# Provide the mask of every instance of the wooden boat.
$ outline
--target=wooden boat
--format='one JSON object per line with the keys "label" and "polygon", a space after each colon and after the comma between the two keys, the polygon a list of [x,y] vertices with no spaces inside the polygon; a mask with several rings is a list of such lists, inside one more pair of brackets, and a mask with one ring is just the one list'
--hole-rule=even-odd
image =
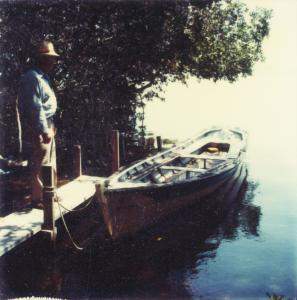
{"label": "wooden boat", "polygon": [[131,235],[153,224],[184,207],[203,201],[207,196],[215,191],[232,179],[236,179],[242,172],[246,172],[245,168],[244,159],[246,148],[246,133],[238,129],[213,128],[202,132],[195,137],[166,151],[145,159],[123,170],[118,171],[109,177],[101,191],[99,201],[109,233],[114,240],[127,235]]}

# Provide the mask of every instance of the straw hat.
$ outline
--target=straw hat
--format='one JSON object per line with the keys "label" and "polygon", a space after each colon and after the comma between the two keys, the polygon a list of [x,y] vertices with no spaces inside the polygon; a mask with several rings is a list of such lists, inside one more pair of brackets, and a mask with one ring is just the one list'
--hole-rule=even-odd
{"label": "straw hat", "polygon": [[57,54],[54,48],[54,46],[52,42],[48,41],[44,41],[39,44],[38,43],[37,50],[37,54],[43,56],[50,56],[59,57],[59,54]]}

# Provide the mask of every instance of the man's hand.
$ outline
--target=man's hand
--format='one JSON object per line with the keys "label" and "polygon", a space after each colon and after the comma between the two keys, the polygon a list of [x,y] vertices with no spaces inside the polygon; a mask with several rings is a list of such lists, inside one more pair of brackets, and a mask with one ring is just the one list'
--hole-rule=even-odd
{"label": "man's hand", "polygon": [[45,144],[49,144],[50,143],[52,138],[52,134],[48,133],[43,133],[41,136],[41,142]]}

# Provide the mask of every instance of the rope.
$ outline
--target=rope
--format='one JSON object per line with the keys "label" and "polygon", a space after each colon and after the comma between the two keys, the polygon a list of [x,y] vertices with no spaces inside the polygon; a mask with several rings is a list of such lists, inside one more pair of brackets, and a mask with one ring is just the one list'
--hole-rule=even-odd
{"label": "rope", "polygon": [[[63,205],[58,201],[57,202],[61,218],[67,233],[73,245],[77,250],[81,251],[85,248],[80,247],[74,240],[72,237],[65,220],[64,215],[61,209],[61,207],[65,210],[69,212],[74,212],[81,211],[85,209],[92,203],[93,197],[91,197],[87,203],[83,207],[76,209],[69,209]],[[57,193],[56,196],[57,198]]]}
{"label": "rope", "polygon": [[[17,96],[15,103],[16,120],[17,124],[18,132],[18,155],[20,158],[23,151],[22,133],[22,128],[21,123],[19,109],[18,98]],[[3,124],[5,125],[4,122]]]}
{"label": "rope", "polygon": [[58,202],[57,201],[59,210],[60,211],[60,215],[62,219],[64,226],[69,237],[72,243],[75,248],[76,249],[80,251],[81,251],[85,248],[80,247],[74,240],[71,235],[67,225],[65,221],[64,216],[61,209],[61,204]]}
{"label": "rope", "polygon": [[[72,237],[65,220],[64,215],[62,211],[61,207],[65,210],[69,212],[76,212],[81,211],[87,208],[92,202],[94,197],[91,197],[87,203],[83,207],[75,209],[69,209],[63,205],[58,201],[57,202],[61,218],[64,225],[66,231],[73,245],[77,250],[81,251],[85,248],[79,246],[74,240]],[[55,197],[58,198],[56,191],[55,193]]]}

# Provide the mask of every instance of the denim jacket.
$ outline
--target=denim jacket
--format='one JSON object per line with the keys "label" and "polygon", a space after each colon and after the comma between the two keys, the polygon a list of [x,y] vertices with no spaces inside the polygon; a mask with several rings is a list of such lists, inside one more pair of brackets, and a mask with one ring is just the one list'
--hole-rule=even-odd
{"label": "denim jacket", "polygon": [[50,84],[49,77],[39,69],[35,68],[26,72],[22,77],[20,81],[18,101],[18,106],[22,124],[22,126],[28,126],[38,133],[40,134],[49,132],[48,120],[53,117],[57,109],[57,103],[55,94]]}

